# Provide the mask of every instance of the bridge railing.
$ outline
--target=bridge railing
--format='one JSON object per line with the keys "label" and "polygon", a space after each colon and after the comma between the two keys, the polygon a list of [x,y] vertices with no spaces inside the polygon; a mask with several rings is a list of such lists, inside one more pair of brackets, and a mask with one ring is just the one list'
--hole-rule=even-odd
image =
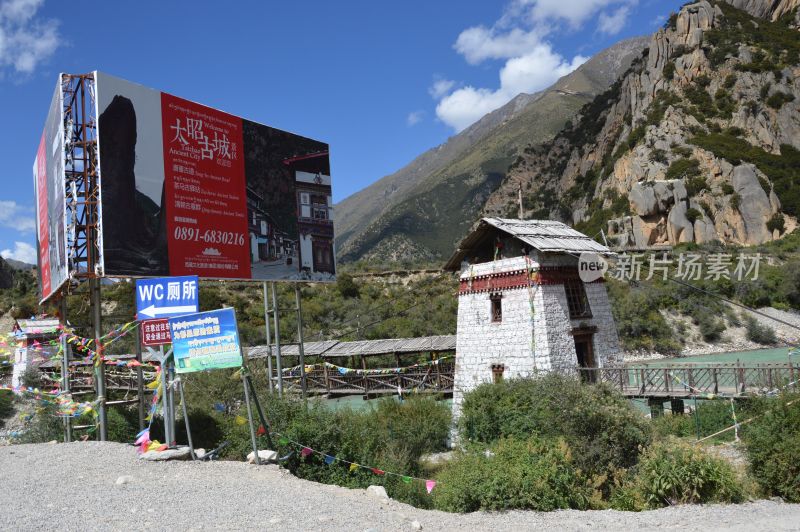
{"label": "bridge railing", "polygon": [[585,382],[603,382],[617,389],[627,396],[654,397],[658,396],[675,397],[698,395],[721,395],[726,396],[763,394],[785,388],[799,389],[800,368],[787,364],[740,365],[734,364],[707,366],[686,365],[682,366],[654,367],[644,366],[634,367],[579,368],[578,373]]}
{"label": "bridge railing", "polygon": [[[315,368],[306,372],[306,383],[308,392],[312,394],[345,395],[393,394],[400,392],[407,393],[452,393],[454,377],[454,365],[444,363],[400,372],[386,371],[380,373],[351,371],[341,373],[333,368]],[[284,390],[299,391],[301,385],[299,370],[289,375],[284,375],[283,380]]]}

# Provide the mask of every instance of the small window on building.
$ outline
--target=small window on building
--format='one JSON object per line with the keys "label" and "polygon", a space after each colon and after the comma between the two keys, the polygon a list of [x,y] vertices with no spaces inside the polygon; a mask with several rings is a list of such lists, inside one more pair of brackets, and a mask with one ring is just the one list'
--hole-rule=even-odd
{"label": "small window on building", "polygon": [[565,287],[566,295],[570,317],[572,319],[591,317],[591,311],[586,294],[583,282],[579,279],[570,279],[565,282]]}
{"label": "small window on building", "polygon": [[490,297],[491,307],[491,322],[502,322],[502,296],[499,294],[495,294]]}
{"label": "small window on building", "polygon": [[493,383],[498,383],[503,381],[503,376],[505,368],[503,364],[492,364],[491,367]]}

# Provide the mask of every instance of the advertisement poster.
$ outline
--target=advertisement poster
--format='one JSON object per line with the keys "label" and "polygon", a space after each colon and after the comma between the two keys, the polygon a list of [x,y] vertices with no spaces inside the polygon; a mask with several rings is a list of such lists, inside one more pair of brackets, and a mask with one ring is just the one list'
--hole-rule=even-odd
{"label": "advertisement poster", "polygon": [[54,93],[36,155],[33,167],[34,187],[36,201],[38,264],[40,275],[40,292],[43,300],[53,294],[68,278],[65,225],[66,206],[65,199],[64,157],[63,146],[61,85],[60,78]]}
{"label": "advertisement poster", "polygon": [[106,276],[131,276],[138,277],[192,275],[210,279],[296,280],[335,281],[333,211],[328,144],[252,122],[202,105],[98,72],[96,76],[100,156],[104,270]]}
{"label": "advertisement poster", "polygon": [[242,366],[242,359],[234,308],[227,308],[219,310],[204,312],[185,316],[169,318],[169,330],[171,334],[176,373],[184,373],[238,367]]}

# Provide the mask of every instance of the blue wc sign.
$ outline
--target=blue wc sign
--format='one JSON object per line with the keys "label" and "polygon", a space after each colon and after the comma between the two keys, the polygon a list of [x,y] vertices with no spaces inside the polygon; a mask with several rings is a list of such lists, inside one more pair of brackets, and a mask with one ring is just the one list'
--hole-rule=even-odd
{"label": "blue wc sign", "polygon": [[164,318],[195,313],[199,312],[199,283],[198,276],[180,276],[173,277],[136,280],[136,297],[137,319],[141,320],[159,318]]}

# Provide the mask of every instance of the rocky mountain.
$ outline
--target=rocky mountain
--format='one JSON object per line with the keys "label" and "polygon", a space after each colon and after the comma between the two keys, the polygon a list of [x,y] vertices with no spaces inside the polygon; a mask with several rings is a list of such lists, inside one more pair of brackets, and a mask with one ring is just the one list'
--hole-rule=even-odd
{"label": "rocky mountain", "polygon": [[25,262],[9,258],[4,260],[15,270],[32,270],[37,266]]}
{"label": "rocky mountain", "polygon": [[597,94],[606,90],[641,54],[650,38],[638,38],[623,41],[602,52],[546,90],[535,94],[521,94],[504,106],[490,113],[443,144],[422,154],[401,170],[380,180],[337,204],[337,254],[344,260],[379,258],[386,260],[440,258],[449,254],[455,242],[460,239],[483,207],[486,200],[506,176],[506,172],[526,145],[550,140],[580,108]]}
{"label": "rocky mountain", "polygon": [[715,240],[740,245],[761,244],[795,230],[800,212],[800,42],[800,0],[705,0],[684,6],[651,40],[647,51],[618,82],[580,110],[577,118],[545,145],[530,144],[512,166],[502,184],[489,197],[482,212],[489,215],[517,215],[517,190],[523,188],[525,217],[562,219],[592,236],[604,230],[613,244],[636,249]]}

